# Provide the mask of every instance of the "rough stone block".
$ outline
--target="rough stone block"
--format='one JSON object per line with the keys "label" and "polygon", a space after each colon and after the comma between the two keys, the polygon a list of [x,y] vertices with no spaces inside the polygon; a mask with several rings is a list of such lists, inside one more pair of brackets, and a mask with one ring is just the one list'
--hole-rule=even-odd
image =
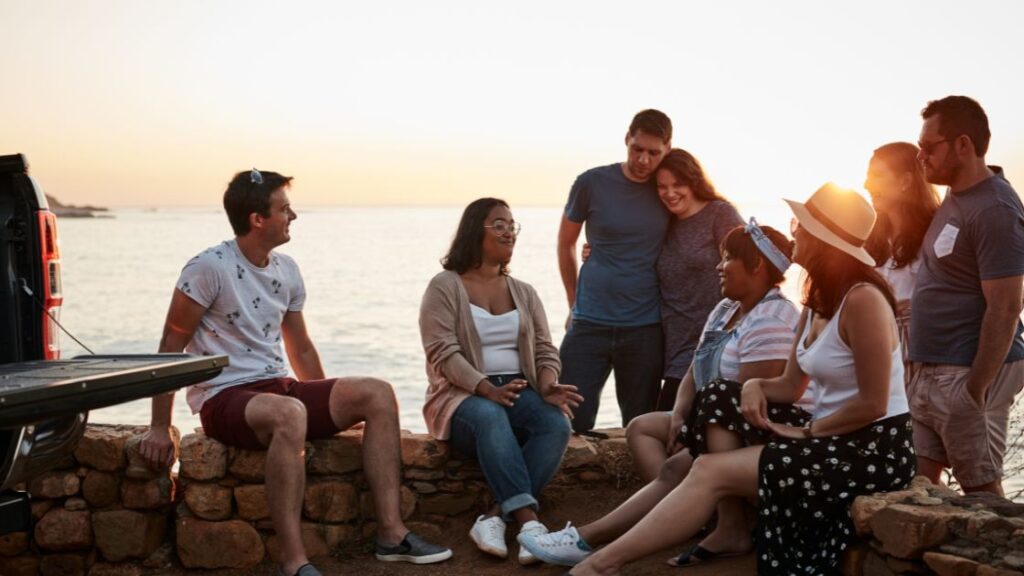
{"label": "rough stone block", "polygon": [[[343,545],[357,541],[359,537],[359,531],[356,526],[348,525],[328,525],[322,524],[318,526],[329,549],[333,552]],[[410,530],[415,530],[409,525]]]}
{"label": "rough stone block", "polygon": [[840,568],[842,576],[861,576],[865,574],[864,569],[865,558],[871,549],[868,545],[862,542],[858,542],[847,548],[842,557],[840,564]]}
{"label": "rough stone block", "polygon": [[74,554],[54,554],[42,556],[40,564],[40,574],[43,576],[84,576],[86,568],[86,560],[83,556]]}
{"label": "rough stone block", "polygon": [[434,469],[441,467],[447,461],[449,450],[447,443],[440,442],[425,434],[403,434],[401,441],[401,457],[403,465],[412,467]]}
{"label": "rough stone block", "polygon": [[86,501],[82,498],[72,497],[65,500],[63,507],[67,510],[72,511],[79,511],[88,509],[88,505]]}
{"label": "rough stone block", "polygon": [[569,470],[597,465],[599,461],[598,451],[595,445],[585,438],[576,434],[570,437],[562,462],[562,469]]}
{"label": "rough stone block", "polygon": [[976,573],[976,576],[1021,576],[1022,572],[1014,570],[1006,569],[988,565],[980,565]]}
{"label": "rough stone block", "polygon": [[[404,485],[400,487],[400,513],[403,520],[408,518],[414,513],[417,503],[417,497],[415,493]],[[364,518],[369,519],[376,519],[375,503],[371,491],[362,492],[360,506]]]}
{"label": "rough stone block", "polygon": [[164,542],[153,551],[142,563],[145,568],[164,569],[170,566],[175,552],[174,545],[170,542]]}
{"label": "rough stone block", "polygon": [[899,558],[910,559],[919,559],[924,551],[932,549],[950,539],[949,523],[955,520],[966,521],[967,513],[950,506],[917,507],[901,504],[894,504],[876,512],[870,522],[871,531],[877,539],[882,542],[885,553]]}
{"label": "rough stone block", "polygon": [[465,488],[465,484],[463,481],[453,480],[444,480],[437,483],[438,489],[443,492],[462,492]]}
{"label": "rough stone block", "polygon": [[962,557],[930,551],[923,554],[923,559],[926,565],[934,571],[939,576],[975,576],[979,563],[973,561]]}
{"label": "rough stone block", "polygon": [[118,500],[120,492],[120,479],[116,474],[94,470],[90,470],[87,474],[82,485],[82,491],[85,499],[89,504],[95,508],[103,508],[115,504]]}
{"label": "rough stone block", "polygon": [[32,479],[29,485],[29,492],[36,498],[59,498],[76,495],[80,487],[81,481],[74,470],[59,470],[45,473]]}
{"label": "rough stone block", "polygon": [[145,559],[159,547],[166,535],[167,519],[162,513],[145,513],[128,510],[99,511],[93,514],[93,523],[96,545],[105,559],[114,562],[119,562],[129,559]]}
{"label": "rough stone block", "polygon": [[864,560],[863,570],[865,575],[876,576],[895,576],[895,574],[890,568],[884,559],[877,553],[873,551],[868,552]]}
{"label": "rough stone block", "polygon": [[361,431],[351,431],[342,433],[331,438],[313,441],[309,454],[307,469],[310,474],[315,475],[344,474],[362,469],[362,436]]}
{"label": "rough stone block", "polygon": [[124,479],[121,488],[121,503],[125,508],[136,509],[155,509],[171,504],[174,498],[175,489],[174,482],[169,478],[165,477],[151,480],[138,480]]}
{"label": "rough stone block", "polygon": [[184,499],[186,504],[195,516],[207,520],[223,520],[231,517],[232,507],[232,489],[215,484],[191,482],[184,489]]}
{"label": "rough stone block", "polygon": [[53,508],[43,516],[41,520],[36,524],[34,532],[34,540],[37,546],[44,550],[58,552],[87,549],[93,545],[93,536],[90,515],[88,511],[68,511],[62,508]]}
{"label": "rough stone block", "polygon": [[267,506],[265,485],[261,484],[254,485],[241,485],[234,488],[234,496],[238,511],[238,516],[247,520],[258,520],[269,517],[269,511]]}
{"label": "rough stone block", "polygon": [[101,425],[88,425],[74,452],[75,459],[80,463],[91,468],[104,471],[115,471],[123,469],[126,465],[126,461],[124,448],[128,440],[133,436],[143,433],[149,428],[145,426]]}
{"label": "rough stone block", "polygon": [[[307,555],[310,559],[330,556],[331,550],[319,525],[311,523],[302,523],[301,528],[301,538]],[[279,562],[280,556],[280,545],[278,536],[275,534],[269,537],[266,542],[266,546],[267,554],[270,560],[275,563]]]}
{"label": "rough stone block", "polygon": [[266,452],[261,450],[257,451],[240,449],[231,446],[228,450],[228,470],[229,474],[244,482],[263,482],[265,477],[266,457]]}
{"label": "rough stone block", "polygon": [[358,518],[357,491],[351,483],[333,481],[320,481],[307,484],[304,497],[303,508],[306,516],[311,520],[329,522],[344,522]]}
{"label": "rough stone block", "polygon": [[180,446],[180,469],[182,476],[196,480],[210,480],[219,478],[225,475],[227,468],[227,447],[221,443],[200,433],[185,436],[182,440]]}
{"label": "rough stone block", "polygon": [[141,576],[142,571],[139,567],[132,564],[116,564],[99,562],[93,565],[89,571],[87,576]]}
{"label": "rough stone block", "polygon": [[438,487],[433,484],[428,482],[415,481],[410,483],[412,488],[416,493],[423,494],[432,494],[438,492]]}
{"label": "rough stone block", "polygon": [[855,499],[851,506],[850,513],[855,528],[858,535],[863,537],[871,535],[871,530],[870,521],[876,513],[886,507],[888,504],[885,500],[871,496],[860,496]]}
{"label": "rough stone block", "polygon": [[31,503],[31,508],[33,520],[37,522],[56,504],[51,500],[42,500],[40,501],[35,501]]}
{"label": "rough stone block", "polygon": [[418,504],[420,512],[424,514],[439,514],[447,516],[454,516],[470,510],[476,506],[479,492],[468,486],[466,491],[462,493],[446,493],[422,497]]}
{"label": "rough stone block", "polygon": [[249,523],[239,520],[231,520],[220,522],[212,522],[190,518],[184,518],[177,521],[176,537],[178,554],[183,566],[187,568],[224,568],[247,569],[259,563],[264,557],[264,545],[258,533]]}
{"label": "rough stone block", "polygon": [[40,569],[40,561],[38,557],[30,555],[25,556],[11,557],[0,557],[0,574],[7,576],[37,576]]}
{"label": "rough stone block", "polygon": [[444,470],[434,470],[415,468],[408,468],[404,470],[404,476],[406,479],[420,481],[434,481],[442,479],[446,476]]}
{"label": "rough stone block", "polygon": [[0,556],[5,556],[9,557],[19,555],[27,549],[29,540],[28,536],[28,532],[16,532],[0,536]]}

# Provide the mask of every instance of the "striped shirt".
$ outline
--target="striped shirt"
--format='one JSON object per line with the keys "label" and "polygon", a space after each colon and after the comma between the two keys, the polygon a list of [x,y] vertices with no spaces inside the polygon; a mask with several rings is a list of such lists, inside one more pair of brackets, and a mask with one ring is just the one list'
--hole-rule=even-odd
{"label": "striped shirt", "polygon": [[[737,380],[739,376],[740,364],[774,360],[786,360],[790,355],[799,321],[800,313],[791,301],[783,297],[756,305],[734,328],[732,336],[726,344],[720,362],[720,374],[723,379]],[[739,302],[724,298],[716,306],[710,315],[703,331],[722,330],[739,307]],[[772,288],[764,298],[780,294],[778,288]]]}

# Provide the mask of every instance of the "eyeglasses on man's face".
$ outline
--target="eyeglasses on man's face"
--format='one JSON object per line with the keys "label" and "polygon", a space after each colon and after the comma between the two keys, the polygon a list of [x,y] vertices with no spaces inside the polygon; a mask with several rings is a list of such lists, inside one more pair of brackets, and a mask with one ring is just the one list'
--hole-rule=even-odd
{"label": "eyeglasses on man's face", "polygon": [[522,225],[518,222],[509,222],[502,219],[495,219],[491,225],[485,225],[484,227],[492,230],[493,233],[498,236],[505,236],[507,233],[517,237],[520,232]]}
{"label": "eyeglasses on man's face", "polygon": [[944,143],[954,141],[955,137],[953,138],[944,138],[936,141],[928,142],[918,142],[918,146],[924,155],[929,156],[933,154],[938,146]]}

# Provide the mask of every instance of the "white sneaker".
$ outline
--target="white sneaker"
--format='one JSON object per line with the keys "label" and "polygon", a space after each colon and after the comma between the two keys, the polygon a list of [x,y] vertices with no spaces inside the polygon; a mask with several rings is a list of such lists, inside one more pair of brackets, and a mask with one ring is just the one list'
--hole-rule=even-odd
{"label": "white sneaker", "polygon": [[506,523],[498,516],[487,518],[481,514],[476,520],[469,534],[471,539],[475,542],[478,548],[483,552],[494,555],[501,558],[507,558],[508,554],[508,550],[505,541]]}
{"label": "white sneaker", "polygon": [[546,563],[564,566],[574,566],[588,557],[592,552],[582,540],[576,528],[569,522],[564,529],[544,534],[535,534],[521,531],[516,539],[535,557]]}
{"label": "white sneaker", "polygon": [[[544,525],[537,521],[531,520],[521,526],[518,538],[527,533],[536,536],[547,534],[548,530]],[[522,565],[530,565],[541,561],[532,554],[521,543],[518,555],[518,562]]]}

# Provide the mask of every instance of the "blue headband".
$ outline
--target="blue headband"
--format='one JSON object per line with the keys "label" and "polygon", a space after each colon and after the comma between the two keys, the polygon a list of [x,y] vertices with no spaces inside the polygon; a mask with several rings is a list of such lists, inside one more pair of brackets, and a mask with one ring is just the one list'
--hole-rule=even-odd
{"label": "blue headband", "polygon": [[778,270],[784,275],[791,264],[790,260],[785,256],[773,242],[769,239],[758,225],[755,218],[751,217],[749,223],[744,227],[744,232],[749,235],[758,249],[771,263]]}

